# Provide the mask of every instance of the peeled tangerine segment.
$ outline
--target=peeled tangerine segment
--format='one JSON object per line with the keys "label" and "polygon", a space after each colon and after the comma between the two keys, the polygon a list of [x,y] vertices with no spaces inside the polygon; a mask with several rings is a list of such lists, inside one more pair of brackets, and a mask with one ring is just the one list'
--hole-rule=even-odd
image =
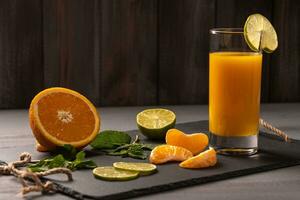
{"label": "peeled tangerine segment", "polygon": [[217,163],[217,159],[216,152],[213,148],[210,149],[205,151],[196,156],[190,158],[180,163],[179,166],[183,168],[197,169],[198,168],[205,168],[213,166]]}
{"label": "peeled tangerine segment", "polygon": [[166,143],[170,145],[183,147],[183,148],[187,149],[193,153],[193,155],[196,155],[201,152],[207,147],[209,140],[206,134],[202,133],[186,134],[183,132],[177,129],[169,129],[166,135]]}
{"label": "peeled tangerine segment", "polygon": [[183,161],[193,156],[192,152],[184,148],[176,146],[168,145],[161,145],[156,147],[151,151],[150,158],[150,162],[154,164],[162,164],[171,161]]}

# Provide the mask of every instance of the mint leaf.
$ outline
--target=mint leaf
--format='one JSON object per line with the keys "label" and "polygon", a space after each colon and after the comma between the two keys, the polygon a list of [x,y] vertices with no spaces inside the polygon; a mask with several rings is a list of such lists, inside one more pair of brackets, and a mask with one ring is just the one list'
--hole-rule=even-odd
{"label": "mint leaf", "polygon": [[38,162],[34,164],[31,164],[27,167],[33,172],[40,172],[57,167],[66,167],[67,163],[63,156],[60,154],[52,158],[48,158],[41,160]]}
{"label": "mint leaf", "polygon": [[86,155],[84,151],[81,151],[77,153],[76,156],[75,162],[80,162],[84,160],[85,159],[85,155]]}
{"label": "mint leaf", "polygon": [[58,149],[55,149],[54,153],[58,154],[62,154],[65,159],[70,160],[74,160],[76,157],[77,152],[76,148],[69,144],[65,144],[62,146],[56,148]]}
{"label": "mint leaf", "polygon": [[81,151],[77,153],[75,161],[73,162],[74,164],[74,168],[77,169],[92,169],[96,167],[97,167],[97,166],[94,161],[90,160],[83,160],[85,159],[85,155],[86,155],[84,151]]}
{"label": "mint leaf", "polygon": [[147,158],[147,154],[144,152],[143,151],[140,155],[140,153],[138,154],[130,152],[128,152],[128,156],[134,158],[139,159],[143,159],[143,160]]}
{"label": "mint leaf", "polygon": [[90,145],[94,148],[97,149],[112,149],[125,144],[129,144],[131,142],[131,138],[127,133],[119,131],[109,130],[104,131],[100,132],[92,142]]}
{"label": "mint leaf", "polygon": [[118,131],[107,130],[102,132],[98,134],[96,138],[90,145],[95,149],[99,149],[102,151],[107,153],[107,155],[115,156],[130,157],[138,159],[146,159],[148,155],[145,151],[151,151],[154,147],[154,145],[149,144],[145,144],[139,143],[139,136],[137,135],[132,143],[129,142],[131,142],[131,138],[127,133]]}
{"label": "mint leaf", "polygon": [[117,156],[125,156],[123,157],[127,156],[128,152],[127,150],[123,149],[119,151],[116,151],[108,152],[108,155]]}
{"label": "mint leaf", "polygon": [[76,154],[76,159],[72,161],[70,160],[65,159],[63,155],[61,154],[51,158],[48,158],[41,160],[38,162],[34,164],[31,164],[27,167],[30,171],[35,172],[40,172],[48,170],[53,168],[60,167],[65,167],[73,171],[79,169],[91,169],[97,167],[97,165],[91,160],[85,160],[85,153],[82,151],[81,151]]}

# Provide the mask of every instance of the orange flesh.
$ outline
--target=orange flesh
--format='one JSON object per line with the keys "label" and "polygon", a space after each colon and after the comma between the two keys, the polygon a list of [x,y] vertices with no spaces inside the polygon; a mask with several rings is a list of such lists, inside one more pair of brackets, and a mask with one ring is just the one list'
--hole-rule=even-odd
{"label": "orange flesh", "polygon": [[[54,137],[62,141],[69,142],[73,142],[80,141],[85,139],[94,131],[95,127],[95,119],[93,113],[85,102],[79,98],[73,95],[59,92],[55,92],[47,95],[40,99],[37,104],[38,112],[38,116],[42,125],[47,132]],[[59,116],[59,112],[65,114]]]}

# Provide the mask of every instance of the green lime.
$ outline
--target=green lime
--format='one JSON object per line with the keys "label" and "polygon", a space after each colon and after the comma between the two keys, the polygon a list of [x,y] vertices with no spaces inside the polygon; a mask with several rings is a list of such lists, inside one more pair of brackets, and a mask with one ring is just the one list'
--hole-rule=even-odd
{"label": "green lime", "polygon": [[176,119],[176,115],[171,111],[166,109],[156,108],[158,109],[147,109],[137,114],[136,121],[137,121],[137,125],[142,134],[151,139],[155,139],[164,140],[167,131],[175,126]]}
{"label": "green lime", "polygon": [[130,162],[116,162],[112,165],[117,169],[126,170],[130,171],[137,172],[141,175],[149,175],[155,172],[156,172],[156,165],[148,163],[144,163]]}
{"label": "green lime", "polygon": [[93,173],[95,177],[100,179],[112,181],[124,181],[131,180],[137,178],[139,174],[138,172],[123,170],[119,170],[113,167],[107,166],[103,166],[105,167],[98,167],[93,169]]}
{"label": "green lime", "polygon": [[263,50],[268,53],[272,53],[278,46],[277,34],[274,28],[270,22],[267,18],[260,14],[253,14],[248,17],[246,22],[244,26],[244,36],[246,41],[248,45],[252,50],[257,51]]}

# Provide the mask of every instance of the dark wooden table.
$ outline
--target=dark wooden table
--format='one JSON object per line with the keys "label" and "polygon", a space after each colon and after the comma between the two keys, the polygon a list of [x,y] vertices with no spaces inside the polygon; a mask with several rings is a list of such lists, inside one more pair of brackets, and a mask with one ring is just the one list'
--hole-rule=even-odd
{"label": "dark wooden table", "polygon": [[[232,179],[186,188],[166,192],[137,198],[138,199],[159,199],[163,200],[168,199],[187,199],[238,200],[242,199],[257,200],[264,200],[299,199],[300,195],[300,165],[294,167],[286,168]],[[34,141],[28,123],[27,110],[0,110],[0,149],[14,148],[16,146],[22,146],[30,144],[34,145]],[[293,138],[300,139],[300,102],[293,104],[270,104],[262,105],[262,117],[286,132]],[[102,120],[101,129],[111,129],[128,130],[136,128],[135,121],[136,114],[146,107],[108,107],[104,108],[99,108]],[[165,106],[176,112],[178,123],[183,122],[202,120],[208,119],[208,107],[204,105],[202,106],[195,105],[193,106]],[[20,185],[14,177],[0,176],[0,200],[9,199],[22,199],[21,195],[17,195],[20,190]],[[26,199],[70,199],[60,195],[43,196],[38,193],[25,196]]]}

